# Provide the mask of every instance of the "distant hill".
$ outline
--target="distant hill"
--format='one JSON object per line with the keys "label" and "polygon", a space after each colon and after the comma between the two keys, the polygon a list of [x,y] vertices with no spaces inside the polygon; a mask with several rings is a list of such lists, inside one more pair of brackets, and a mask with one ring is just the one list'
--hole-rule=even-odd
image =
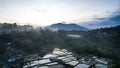
{"label": "distant hill", "polygon": [[73,30],[89,30],[87,28],[80,26],[76,24],[69,24],[57,23],[58,24],[53,24],[49,26],[45,27],[45,29],[56,30],[68,30],[66,31]]}

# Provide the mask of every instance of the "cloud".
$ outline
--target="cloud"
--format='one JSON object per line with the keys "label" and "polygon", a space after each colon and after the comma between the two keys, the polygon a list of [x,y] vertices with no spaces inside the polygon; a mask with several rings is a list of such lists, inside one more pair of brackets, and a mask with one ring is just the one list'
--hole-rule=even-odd
{"label": "cloud", "polygon": [[105,17],[97,18],[99,17],[93,18],[93,21],[89,21],[85,23],[81,24],[79,24],[85,27],[93,29],[99,28],[103,27],[101,28],[115,26],[120,25],[120,10],[118,8],[116,11],[111,13],[109,16]]}

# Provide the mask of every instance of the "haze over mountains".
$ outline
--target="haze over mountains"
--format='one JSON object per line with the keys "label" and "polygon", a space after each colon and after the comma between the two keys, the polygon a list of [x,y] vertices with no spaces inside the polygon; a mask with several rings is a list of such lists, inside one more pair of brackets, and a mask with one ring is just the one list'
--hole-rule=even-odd
{"label": "haze over mountains", "polygon": [[65,22],[55,23],[57,24],[52,24],[44,28],[46,29],[50,29],[54,30],[52,29],[61,30],[84,30],[93,29],[104,28],[116,26],[120,25],[120,10],[117,10],[117,11],[110,14],[109,16],[101,18],[95,18],[91,21],[80,23],[78,25],[76,24],[65,24]]}

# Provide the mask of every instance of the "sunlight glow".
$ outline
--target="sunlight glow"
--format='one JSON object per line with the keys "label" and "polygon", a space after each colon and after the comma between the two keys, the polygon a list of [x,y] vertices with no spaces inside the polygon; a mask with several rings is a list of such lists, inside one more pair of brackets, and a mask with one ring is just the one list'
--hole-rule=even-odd
{"label": "sunlight glow", "polygon": [[[117,1],[119,0],[116,0],[116,2],[112,0],[111,1],[108,5],[109,5],[109,6],[105,6],[107,5],[103,2],[108,2],[107,0],[105,1],[94,1],[94,4],[92,1],[86,0],[85,1],[79,0],[74,0],[76,1],[70,0],[51,0],[53,1],[47,0],[34,0],[36,1],[32,0],[14,0],[8,1],[10,0],[4,0],[6,1],[1,1],[0,5],[1,9],[0,14],[1,14],[0,18],[0,22],[9,22],[13,23],[11,22],[22,23],[33,24],[40,25],[45,26],[43,25],[48,25],[59,22],[64,21],[67,23],[78,23],[91,20],[91,18],[95,16],[95,15],[99,16],[103,16],[107,15],[104,13],[107,11],[112,11],[116,9],[118,5]],[[110,6],[114,6],[109,8],[108,7]],[[95,6],[97,4],[100,6]]]}

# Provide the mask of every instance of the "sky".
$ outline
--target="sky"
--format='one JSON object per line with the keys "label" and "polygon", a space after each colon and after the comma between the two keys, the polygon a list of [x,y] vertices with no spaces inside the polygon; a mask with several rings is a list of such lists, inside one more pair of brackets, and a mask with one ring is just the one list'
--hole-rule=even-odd
{"label": "sky", "polygon": [[92,20],[93,17],[104,17],[109,16],[110,13],[115,11],[116,9],[120,8],[120,0],[0,0],[0,22],[2,23],[6,22],[10,23],[27,24],[37,25],[44,26],[59,22],[64,21],[67,23],[81,23],[83,22]]}

